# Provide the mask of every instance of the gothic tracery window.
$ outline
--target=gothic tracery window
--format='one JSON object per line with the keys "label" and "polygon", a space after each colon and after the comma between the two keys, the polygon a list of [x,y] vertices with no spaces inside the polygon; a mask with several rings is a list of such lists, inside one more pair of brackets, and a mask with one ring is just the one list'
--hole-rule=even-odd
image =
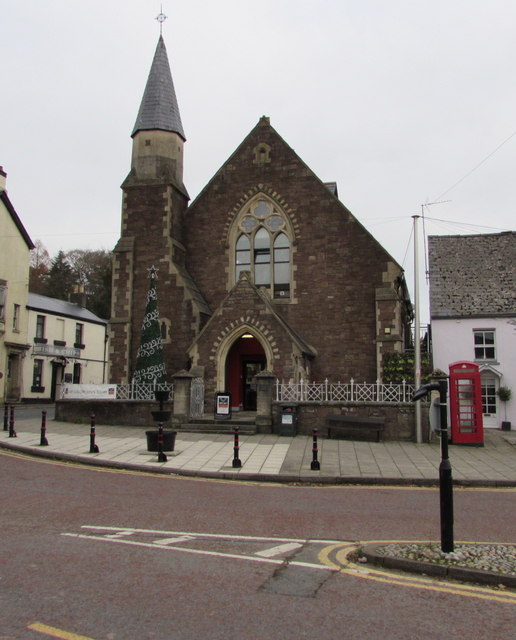
{"label": "gothic tracery window", "polygon": [[286,222],[280,212],[268,201],[261,199],[253,202],[240,218],[238,225],[238,233],[235,246],[235,277],[237,281],[243,271],[251,272],[253,280],[256,286],[265,287],[270,290],[274,298],[289,298],[291,289],[291,242]]}

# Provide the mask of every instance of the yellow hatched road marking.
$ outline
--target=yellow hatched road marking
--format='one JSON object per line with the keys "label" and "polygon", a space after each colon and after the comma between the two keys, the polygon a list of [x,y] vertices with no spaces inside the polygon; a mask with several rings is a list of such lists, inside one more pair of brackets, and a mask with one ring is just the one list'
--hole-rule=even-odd
{"label": "yellow hatched road marking", "polygon": [[92,640],[94,639],[84,636],[69,632],[50,626],[37,622],[27,626],[27,628],[31,630],[39,632],[52,637],[57,638],[64,640]]}
{"label": "yellow hatched road marking", "polygon": [[[491,589],[473,585],[447,583],[439,580],[439,577],[409,576],[400,575],[379,569],[373,569],[370,565],[364,566],[352,562],[347,558],[351,552],[368,543],[417,542],[413,540],[409,541],[369,541],[361,543],[347,543],[330,545],[319,552],[318,557],[320,562],[342,573],[373,581],[434,591],[512,604],[516,604],[516,592],[496,592]],[[336,562],[329,557],[334,554]]]}

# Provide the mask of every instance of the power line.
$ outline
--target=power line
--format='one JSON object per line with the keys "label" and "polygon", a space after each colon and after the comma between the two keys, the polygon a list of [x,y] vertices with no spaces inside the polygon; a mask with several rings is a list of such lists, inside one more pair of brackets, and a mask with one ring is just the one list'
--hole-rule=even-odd
{"label": "power line", "polygon": [[516,135],[516,130],[506,139],[476,165],[467,173],[450,187],[434,199],[438,200],[448,193],[466,179],[489,159],[502,147],[508,142]]}

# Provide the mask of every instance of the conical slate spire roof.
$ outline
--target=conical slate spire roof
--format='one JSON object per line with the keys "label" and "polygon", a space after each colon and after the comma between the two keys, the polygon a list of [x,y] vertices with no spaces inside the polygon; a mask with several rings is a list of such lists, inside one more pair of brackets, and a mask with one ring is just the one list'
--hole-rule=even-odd
{"label": "conical slate spire roof", "polygon": [[184,140],[186,140],[182,125],[176,96],[165,45],[162,37],[160,35],[145,90],[131,138],[140,130],[161,130],[175,132]]}

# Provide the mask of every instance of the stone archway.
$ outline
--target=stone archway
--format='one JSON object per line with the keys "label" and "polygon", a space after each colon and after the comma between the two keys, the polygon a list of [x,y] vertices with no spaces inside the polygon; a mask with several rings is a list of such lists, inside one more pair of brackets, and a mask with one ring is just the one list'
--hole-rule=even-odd
{"label": "stone archway", "polygon": [[244,325],[231,332],[219,346],[217,357],[217,388],[232,392],[232,403],[233,409],[239,410],[243,409],[256,410],[255,391],[253,378],[260,370],[272,368],[273,354],[272,347],[268,340],[254,327]]}
{"label": "stone archway", "polygon": [[265,352],[259,341],[250,333],[246,333],[235,340],[228,353],[226,361],[226,383],[225,387],[231,394],[233,410],[256,411],[257,405],[257,384],[255,376],[266,368],[267,362]]}

